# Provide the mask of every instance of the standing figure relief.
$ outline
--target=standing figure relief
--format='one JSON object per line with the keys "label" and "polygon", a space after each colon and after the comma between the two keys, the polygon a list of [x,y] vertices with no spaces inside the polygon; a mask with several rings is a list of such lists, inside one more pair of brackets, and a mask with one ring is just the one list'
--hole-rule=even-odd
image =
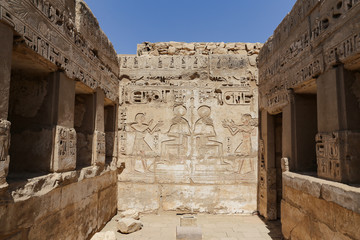
{"label": "standing figure relief", "polygon": [[145,137],[147,133],[152,134],[157,131],[160,131],[160,128],[163,124],[162,120],[157,123],[152,127],[153,119],[152,119],[148,122],[145,121],[145,114],[143,113],[137,113],[135,117],[135,122],[131,123],[130,124],[131,128],[136,131],[135,132],[135,138],[132,153],[134,155],[144,155],[148,153],[152,153],[154,151],[153,150],[147,142],[146,143]]}
{"label": "standing figure relief", "polygon": [[235,150],[235,153],[237,153],[241,155],[249,155],[251,152],[252,147],[251,146],[251,135],[256,125],[256,124],[253,120],[250,114],[244,114],[241,119],[241,123],[240,124],[236,124],[233,120],[226,120],[226,118],[223,122],[223,127],[228,129],[231,135],[234,136],[238,133],[242,133],[242,139],[240,143]]}

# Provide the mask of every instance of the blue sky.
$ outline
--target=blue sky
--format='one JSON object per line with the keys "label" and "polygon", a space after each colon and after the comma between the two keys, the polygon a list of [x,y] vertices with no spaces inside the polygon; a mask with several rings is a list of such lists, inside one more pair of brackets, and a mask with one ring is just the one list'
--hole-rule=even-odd
{"label": "blue sky", "polygon": [[136,45],[145,41],[154,42],[181,41],[187,42],[265,42],[272,34],[275,29],[290,10],[297,0],[176,0],[85,0],[98,20],[101,27],[107,35],[113,44],[118,54],[136,54]]}

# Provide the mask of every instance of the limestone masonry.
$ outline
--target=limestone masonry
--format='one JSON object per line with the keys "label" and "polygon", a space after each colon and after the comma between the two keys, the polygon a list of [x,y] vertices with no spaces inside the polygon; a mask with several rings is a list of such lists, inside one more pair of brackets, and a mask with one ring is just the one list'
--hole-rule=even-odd
{"label": "limestone masonry", "polygon": [[[257,182],[258,114],[257,108],[258,102],[256,56],[262,44],[240,43],[207,43],[153,43],[138,44],[138,56],[119,55],[120,69],[119,144],[120,161],[124,161],[126,167],[123,173],[119,175],[118,196],[118,210],[136,209],[142,212],[174,211],[185,212],[230,213],[252,213],[256,211]],[[166,48],[173,46],[179,55],[153,55],[153,51],[164,52]],[[213,46],[217,49],[223,49],[224,54],[212,54],[213,50],[205,51],[206,46]],[[194,50],[196,46],[203,46],[206,56],[200,52],[191,55],[186,55]],[[228,54],[227,48],[238,48],[239,54]]]}
{"label": "limestone masonry", "polygon": [[[202,230],[193,214],[257,214],[263,216],[265,224],[270,226],[269,220],[281,220],[283,239],[331,239],[360,240],[360,0],[298,0],[291,11],[280,24],[266,43],[219,43],[145,42],[138,45],[136,55],[118,54],[84,0],[0,0],[0,240],[65,239],[114,239],[121,233],[131,234],[148,226],[140,222],[144,214],[184,214],[177,232],[179,239],[193,237],[206,239],[208,229]],[[253,219],[237,231],[211,223],[222,234],[229,237],[241,237]],[[99,233],[112,218],[119,232]],[[229,236],[229,231],[240,236]],[[268,236],[278,238],[270,231]],[[240,226],[232,222],[229,226]]]}

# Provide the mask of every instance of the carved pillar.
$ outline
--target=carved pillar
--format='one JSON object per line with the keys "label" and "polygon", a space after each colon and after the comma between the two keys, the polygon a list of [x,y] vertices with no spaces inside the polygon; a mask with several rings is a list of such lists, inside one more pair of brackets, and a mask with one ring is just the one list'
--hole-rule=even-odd
{"label": "carved pillar", "polygon": [[295,103],[294,98],[295,98],[294,94],[292,90],[289,90],[288,94],[289,102],[283,109],[282,132],[282,156],[283,158],[287,158],[290,160],[289,163],[289,169],[291,170],[295,170],[296,168],[296,142],[295,119]]}
{"label": "carved pillar", "polygon": [[316,137],[316,142],[317,162],[318,166],[317,171],[319,177],[346,183],[360,183],[360,150],[359,146],[360,140],[360,108],[359,104],[360,96],[360,81],[359,76],[346,70],[342,65],[329,70],[320,76],[317,80],[318,126],[318,133]]}
{"label": "carved pillar", "polygon": [[115,103],[115,105],[107,106],[105,108],[105,119],[106,149],[106,162],[111,163],[109,162],[113,162],[116,166],[118,154],[118,145],[117,147],[118,141],[118,135],[116,130],[117,128],[117,121],[116,123],[117,117],[117,111],[118,107]]}
{"label": "carved pillar", "polygon": [[0,190],[7,187],[6,178],[7,177],[10,159],[9,153],[10,143],[10,123],[11,122],[7,121],[8,117],[8,112],[10,88],[11,68],[12,51],[13,41],[13,30],[8,26],[0,22],[0,87]]}
{"label": "carved pillar", "polygon": [[104,110],[104,100],[105,96],[104,91],[98,88],[95,93],[95,99],[94,97],[95,105],[95,126],[93,138],[92,157],[92,165],[101,165],[105,164],[105,158],[106,152],[105,145],[106,147],[105,132]]}
{"label": "carved pillar", "polygon": [[53,110],[52,115],[54,127],[53,129],[54,139],[52,156],[50,170],[53,172],[58,172],[74,170],[76,167],[76,132],[74,128],[74,119],[75,97],[75,82],[72,80],[67,78],[64,73],[56,72],[51,77],[54,82],[53,94]]}
{"label": "carved pillar", "polygon": [[261,215],[270,220],[277,219],[276,184],[276,177],[275,154],[275,141],[274,116],[270,115],[266,110],[261,110],[261,117],[260,134],[259,159],[260,163],[259,166],[259,190],[258,209]]}

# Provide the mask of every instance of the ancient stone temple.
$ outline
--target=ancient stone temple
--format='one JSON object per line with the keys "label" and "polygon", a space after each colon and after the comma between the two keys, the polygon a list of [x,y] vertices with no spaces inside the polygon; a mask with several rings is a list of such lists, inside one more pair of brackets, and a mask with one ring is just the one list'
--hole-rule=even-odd
{"label": "ancient stone temple", "polygon": [[[126,216],[124,212],[136,219],[147,214],[193,214],[183,218],[182,234],[187,235],[187,227],[196,223],[195,213],[208,219],[212,215],[254,215],[262,223],[280,219],[283,238],[288,239],[360,239],[360,124],[360,0],[299,0],[264,45],[259,43],[193,43],[167,42],[138,44],[136,55],[118,55],[84,0],[0,0],[0,240],[65,239],[90,239],[117,215]],[[243,233],[255,223],[236,222],[234,216],[228,216],[229,227],[210,223],[215,232],[231,228],[232,234],[224,234],[229,239],[252,239],[262,235]],[[142,227],[141,222],[136,222],[136,231]],[[200,237],[202,232],[199,226],[195,233]],[[130,226],[123,226],[122,233],[129,230]],[[229,224],[237,224],[238,232]]]}

